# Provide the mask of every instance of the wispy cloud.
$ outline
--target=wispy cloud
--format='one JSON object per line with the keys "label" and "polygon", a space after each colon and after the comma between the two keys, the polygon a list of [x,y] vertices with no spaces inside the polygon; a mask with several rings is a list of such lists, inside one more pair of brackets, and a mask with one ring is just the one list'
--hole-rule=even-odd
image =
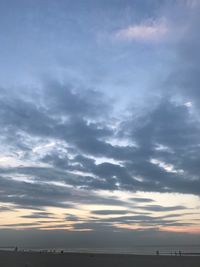
{"label": "wispy cloud", "polygon": [[166,19],[162,18],[158,20],[154,20],[146,21],[142,23],[134,25],[131,25],[125,28],[123,28],[114,33],[115,38],[119,39],[120,40],[135,41],[150,42],[159,41],[163,39],[169,31],[168,25],[167,24]]}

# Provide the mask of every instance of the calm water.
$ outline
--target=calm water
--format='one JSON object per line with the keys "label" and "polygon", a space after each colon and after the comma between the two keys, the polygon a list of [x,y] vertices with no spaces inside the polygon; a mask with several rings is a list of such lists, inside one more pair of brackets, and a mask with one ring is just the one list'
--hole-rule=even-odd
{"label": "calm water", "polygon": [[178,255],[179,250],[180,252],[184,254],[199,254],[200,256],[200,246],[151,246],[134,246],[136,247],[124,248],[89,248],[69,249],[63,249],[63,251],[70,252],[84,252],[107,253],[126,254],[130,254],[149,255],[155,255],[158,250],[160,255],[168,255],[175,254],[176,251]]}

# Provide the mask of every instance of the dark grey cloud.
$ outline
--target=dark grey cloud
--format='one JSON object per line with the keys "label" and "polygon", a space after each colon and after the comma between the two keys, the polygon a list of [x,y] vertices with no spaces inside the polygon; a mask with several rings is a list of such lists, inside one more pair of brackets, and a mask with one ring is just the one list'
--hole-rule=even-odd
{"label": "dark grey cloud", "polygon": [[[63,207],[68,208],[66,207],[71,207],[74,205],[69,201],[68,203],[64,202],[70,197],[71,193],[70,191],[62,189],[61,187],[58,187],[40,183],[30,184],[32,183],[14,181],[11,179],[1,178],[0,182],[1,186],[1,192],[0,201],[5,203],[9,202],[23,207],[36,207],[55,206]],[[52,195],[55,197],[52,199]]]}
{"label": "dark grey cloud", "polygon": [[38,229],[44,230],[49,229],[61,229],[69,227],[70,226],[65,223],[60,223],[62,224],[56,224],[47,226],[46,224],[46,226],[44,225],[39,226]]}
{"label": "dark grey cloud", "polygon": [[186,210],[186,207],[184,206],[179,206],[181,205],[177,206],[172,206],[168,207],[157,205],[149,205],[144,207],[145,210],[154,211],[160,211],[158,212],[163,211],[171,211],[182,210]]}
{"label": "dark grey cloud", "polygon": [[[99,196],[95,193],[79,189],[65,187],[37,181],[37,182],[32,183],[17,181],[15,181],[9,178],[1,177],[0,182],[1,189],[0,202],[5,203],[11,203],[16,205],[16,207],[21,208],[43,209],[46,207],[54,207],[71,208],[75,208],[78,204],[82,203],[86,204],[119,205],[123,205],[127,202],[125,202],[113,197],[107,197]],[[37,214],[41,214],[43,215],[47,213],[38,212]]]}
{"label": "dark grey cloud", "polygon": [[142,230],[142,227],[146,227],[146,226],[154,228],[156,227],[165,226],[189,226],[195,225],[194,223],[190,223],[179,220],[174,218],[175,219],[168,219],[168,218],[164,216],[160,216],[156,217],[154,216],[140,215],[125,215],[127,216],[122,216],[110,218],[87,220],[88,221],[83,221],[73,224],[74,229],[89,229],[95,231],[114,231],[119,230],[120,232],[121,225],[125,224],[132,225],[140,225]]}
{"label": "dark grey cloud", "polygon": [[95,210],[91,212],[96,215],[111,215],[126,214],[130,212],[126,210],[125,210]]}
{"label": "dark grey cloud", "polygon": [[34,226],[32,227],[36,226],[36,227],[40,224],[38,223],[14,223],[12,224],[6,224],[1,226],[6,227],[25,227]]}
{"label": "dark grey cloud", "polygon": [[55,220],[50,219],[46,220],[42,220],[38,219],[37,222],[42,225],[40,227],[43,225],[49,223],[47,224],[51,223],[55,223],[53,224],[59,223],[63,223],[63,220],[61,219],[53,219]]}
{"label": "dark grey cloud", "polygon": [[[1,127],[2,134],[7,136],[7,138],[12,139],[12,135],[11,132],[15,132],[19,135],[22,133],[30,135],[32,137],[38,137],[55,138],[67,141],[87,152],[93,151],[93,153],[101,154],[102,152],[97,150],[103,145],[102,149],[107,149],[105,143],[97,139],[110,135],[111,131],[108,127],[98,122],[90,123],[85,119],[89,116],[92,120],[96,113],[103,115],[103,113],[98,111],[104,109],[106,115],[106,109],[102,101],[102,97],[98,93],[90,91],[86,91],[84,95],[72,93],[72,90],[65,86],[64,88],[55,84],[50,84],[42,92],[35,96],[39,100],[35,104],[30,98],[34,96],[27,95],[15,95],[11,91],[12,97],[3,90],[2,89],[0,100],[1,105],[0,116]],[[75,108],[76,112],[74,110],[74,106],[78,105],[79,109]],[[45,106],[39,103],[45,101]],[[98,99],[103,104],[98,104]],[[87,114],[89,109],[91,116]],[[61,104],[65,102],[65,106]],[[17,142],[17,138],[13,141]],[[60,93],[54,93],[58,91]],[[79,102],[76,105],[75,102]]]}
{"label": "dark grey cloud", "polygon": [[71,214],[66,214],[68,215],[64,218],[68,221],[79,221],[79,217],[75,215]]}
{"label": "dark grey cloud", "polygon": [[[108,100],[104,98],[104,96],[100,92],[92,90],[88,90],[84,88],[81,91],[80,88],[74,88],[74,86],[69,84],[62,85],[55,81],[48,81],[45,85],[44,90],[41,91],[41,98],[45,100],[49,113],[55,116],[55,114],[59,116],[61,115],[65,116],[80,117],[86,117],[93,118],[98,117],[102,115],[98,110],[103,110],[105,115],[109,112],[110,108]],[[48,98],[45,97],[48,95]]]}
{"label": "dark grey cloud", "polygon": [[52,213],[46,212],[34,212],[28,215],[24,215],[20,217],[23,218],[31,218],[35,219],[44,218],[52,218],[54,217]]}
{"label": "dark grey cloud", "polygon": [[[160,104],[148,114],[140,118],[141,122],[138,128],[134,129],[134,122],[128,122],[125,127],[130,129],[130,136],[137,141],[139,147],[135,153],[134,160],[130,161],[125,164],[127,170],[133,174],[142,178],[143,182],[143,187],[147,186],[150,192],[156,190],[162,192],[166,191],[170,192],[174,191],[186,193],[187,190],[189,193],[198,194],[199,178],[198,173],[191,173],[189,168],[184,164],[190,156],[194,165],[194,160],[197,156],[196,152],[193,148],[198,146],[199,138],[199,124],[190,114],[185,106],[174,103],[171,100],[163,99]],[[155,159],[166,165],[171,164],[175,171],[168,171],[158,164],[153,164],[150,159]],[[159,144],[168,149],[157,149],[157,144]]]}
{"label": "dark grey cloud", "polygon": [[145,203],[154,202],[154,200],[149,198],[129,198],[129,200],[137,203]]}
{"label": "dark grey cloud", "polygon": [[88,229],[88,230],[100,232],[105,231],[107,232],[116,230],[117,229],[116,227],[112,225],[113,224],[109,222],[95,221],[85,221],[87,222],[83,222],[75,223],[73,226],[74,230]]}
{"label": "dark grey cloud", "polygon": [[[4,203],[12,203],[22,207],[39,208],[48,206],[65,207],[72,207],[78,203],[92,203],[118,205],[128,205],[119,199],[98,197],[91,191],[96,190],[119,190],[155,192],[172,192],[187,193],[200,195],[199,162],[199,137],[200,129],[198,121],[189,111],[187,107],[168,98],[164,97],[150,109],[147,114],[143,112],[135,118],[134,113],[128,118],[123,119],[116,130],[111,126],[114,120],[114,113],[102,94],[89,90],[76,90],[68,85],[60,86],[56,83],[51,82],[34,91],[16,90],[1,90],[0,97],[0,127],[3,152],[25,162],[32,161],[34,166],[1,167],[0,171],[2,178],[0,182],[2,192],[0,197],[0,201]],[[55,145],[49,150],[42,154],[33,152],[34,147],[43,145],[45,140],[61,142],[59,146]],[[127,137],[131,145],[123,146],[110,144],[109,139]],[[131,198],[132,202],[149,203],[153,200],[146,198]],[[165,207],[153,206],[146,206],[151,211],[161,210],[166,212]],[[14,180],[20,174],[31,182],[22,182]],[[95,157],[105,157],[105,162],[97,163]],[[56,186],[51,182],[59,182],[64,186]],[[172,171],[163,168],[168,165],[172,166]],[[88,193],[78,194],[85,189]],[[159,145],[166,149],[157,149]],[[131,146],[132,141],[137,146]],[[151,160],[157,160],[158,164]]]}
{"label": "dark grey cloud", "polygon": [[145,224],[144,223],[152,225],[152,226],[156,224],[163,225],[170,223],[176,222],[178,220],[172,219],[167,219],[165,216],[163,219],[163,216],[156,216],[158,217],[147,215],[125,215],[127,216],[122,216],[110,218],[108,218],[101,221],[116,223],[141,223]]}

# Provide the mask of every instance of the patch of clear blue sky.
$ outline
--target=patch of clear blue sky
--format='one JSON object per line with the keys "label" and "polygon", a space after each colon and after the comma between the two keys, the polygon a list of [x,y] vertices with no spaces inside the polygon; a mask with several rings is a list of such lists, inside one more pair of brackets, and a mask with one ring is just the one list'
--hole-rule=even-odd
{"label": "patch of clear blue sky", "polygon": [[157,83],[167,73],[167,60],[168,54],[165,44],[152,44],[137,42],[121,42],[113,39],[114,31],[152,19],[159,19],[167,2],[163,1],[141,1],[137,0],[133,1],[128,0],[122,1],[118,0],[78,1],[55,0],[33,1],[18,0],[16,1],[0,1],[0,49],[1,53],[0,70],[0,82],[2,86],[13,85],[30,84],[43,78],[60,79],[81,88],[90,88],[104,91],[110,96],[119,98],[124,102],[136,99],[141,99],[155,87],[154,81],[156,77]]}

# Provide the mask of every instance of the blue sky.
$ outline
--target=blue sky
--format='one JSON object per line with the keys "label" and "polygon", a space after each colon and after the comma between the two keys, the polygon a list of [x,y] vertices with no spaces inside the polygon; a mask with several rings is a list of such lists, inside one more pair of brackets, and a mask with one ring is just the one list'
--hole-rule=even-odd
{"label": "blue sky", "polygon": [[0,70],[0,189],[1,234],[11,236],[12,231],[21,229],[23,233],[50,231],[52,235],[57,231],[63,231],[67,234],[76,232],[76,236],[97,234],[97,241],[102,232],[119,232],[121,238],[129,233],[138,237],[142,230],[148,238],[152,230],[159,242],[161,234],[168,240],[173,240],[172,234],[186,241],[188,237],[199,232],[199,197],[200,193],[199,162],[199,135],[200,131],[199,118],[199,31],[199,2],[194,0],[176,1],[120,1],[116,0],[102,1],[7,1],[0,1],[0,49],[1,53]]}

